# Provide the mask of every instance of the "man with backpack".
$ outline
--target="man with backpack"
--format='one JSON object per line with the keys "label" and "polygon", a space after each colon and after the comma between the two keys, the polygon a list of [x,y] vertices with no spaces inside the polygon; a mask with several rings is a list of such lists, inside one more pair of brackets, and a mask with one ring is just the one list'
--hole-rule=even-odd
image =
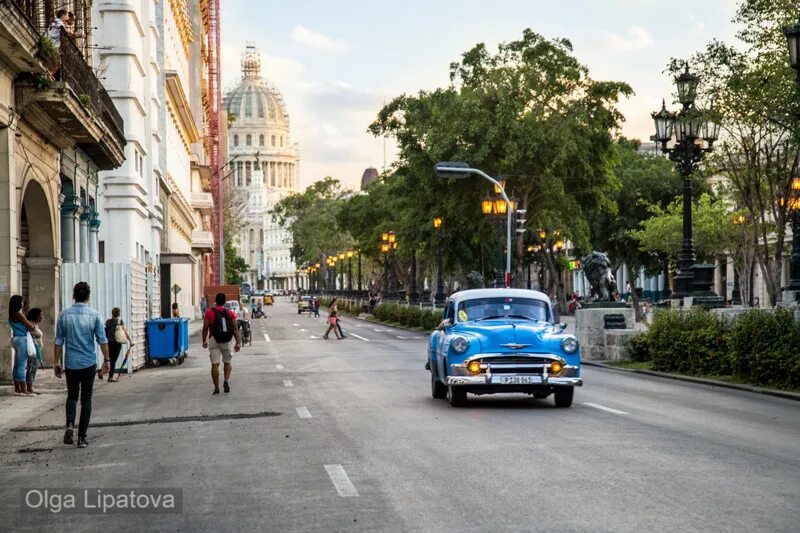
{"label": "man with backpack", "polygon": [[[230,392],[229,380],[231,372],[231,363],[233,352],[240,352],[241,340],[237,324],[237,317],[233,311],[225,307],[226,297],[224,293],[218,293],[215,298],[216,305],[208,309],[204,317],[204,323],[202,333],[203,347],[209,349],[211,364],[211,375],[214,386],[213,394],[219,394],[219,365],[221,360],[224,364],[224,380],[223,385],[225,394]],[[232,350],[231,348],[232,339],[236,339]]]}

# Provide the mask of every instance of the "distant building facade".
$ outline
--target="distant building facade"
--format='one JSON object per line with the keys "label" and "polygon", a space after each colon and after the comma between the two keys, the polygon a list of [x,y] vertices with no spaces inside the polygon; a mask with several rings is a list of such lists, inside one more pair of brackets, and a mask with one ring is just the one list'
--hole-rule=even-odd
{"label": "distant building facade", "polygon": [[260,289],[296,289],[300,275],[291,256],[292,242],[290,232],[273,221],[269,211],[283,198],[298,191],[299,152],[290,135],[289,117],[280,92],[262,79],[260,56],[253,45],[248,45],[242,60],[242,78],[239,84],[225,95],[223,107],[228,114],[231,124],[227,134],[229,159],[233,169],[229,184],[233,192],[233,201],[242,208],[241,229],[236,240],[236,249],[250,267],[245,277],[252,287]]}

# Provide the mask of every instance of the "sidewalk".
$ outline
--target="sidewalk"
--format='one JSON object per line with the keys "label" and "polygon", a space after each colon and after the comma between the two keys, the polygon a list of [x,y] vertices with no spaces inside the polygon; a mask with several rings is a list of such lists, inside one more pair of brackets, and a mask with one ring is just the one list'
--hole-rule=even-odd
{"label": "sidewalk", "polygon": [[[14,389],[12,385],[3,385],[0,389],[0,436],[12,428],[23,424],[27,421],[53,409],[62,408],[66,401],[67,390],[65,378],[56,378],[52,369],[38,369],[35,382],[34,389],[40,395],[32,397],[13,396]],[[107,385],[107,381],[96,380],[94,390],[99,390]]]}
{"label": "sidewalk", "polygon": [[[0,385],[0,435],[50,410],[63,408],[66,401],[66,383],[64,378],[59,379],[55,377],[52,369],[40,369],[37,373],[35,384],[35,389],[40,395],[33,397],[27,397],[13,396],[13,385]],[[189,322],[188,329],[190,338],[200,333],[203,325],[203,320],[194,320]],[[94,390],[99,390],[107,385],[107,381],[96,380]]]}

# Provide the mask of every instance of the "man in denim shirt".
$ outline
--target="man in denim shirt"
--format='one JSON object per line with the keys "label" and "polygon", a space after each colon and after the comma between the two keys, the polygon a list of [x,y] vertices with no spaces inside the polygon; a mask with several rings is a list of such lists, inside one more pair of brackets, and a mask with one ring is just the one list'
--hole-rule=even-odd
{"label": "man in denim shirt", "polygon": [[87,282],[79,282],[74,286],[73,297],[75,304],[61,313],[58,320],[56,332],[54,354],[54,367],[56,375],[60,377],[62,369],[61,360],[63,347],[65,347],[64,364],[68,390],[68,397],[66,405],[66,429],[63,442],[67,444],[74,444],[73,431],[79,394],[81,405],[81,411],[78,430],[78,447],[84,447],[88,445],[86,438],[91,414],[91,402],[96,369],[95,341],[99,344],[104,358],[101,373],[108,374],[110,357],[103,323],[99,313],[87,305],[90,297],[90,288]]}

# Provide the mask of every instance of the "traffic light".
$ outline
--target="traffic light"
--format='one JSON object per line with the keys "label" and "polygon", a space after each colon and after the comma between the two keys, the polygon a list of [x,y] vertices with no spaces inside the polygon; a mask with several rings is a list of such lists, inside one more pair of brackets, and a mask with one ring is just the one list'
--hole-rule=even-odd
{"label": "traffic light", "polygon": [[526,209],[516,209],[515,214],[516,234],[520,235],[524,234],[526,230],[525,226],[526,224]]}

